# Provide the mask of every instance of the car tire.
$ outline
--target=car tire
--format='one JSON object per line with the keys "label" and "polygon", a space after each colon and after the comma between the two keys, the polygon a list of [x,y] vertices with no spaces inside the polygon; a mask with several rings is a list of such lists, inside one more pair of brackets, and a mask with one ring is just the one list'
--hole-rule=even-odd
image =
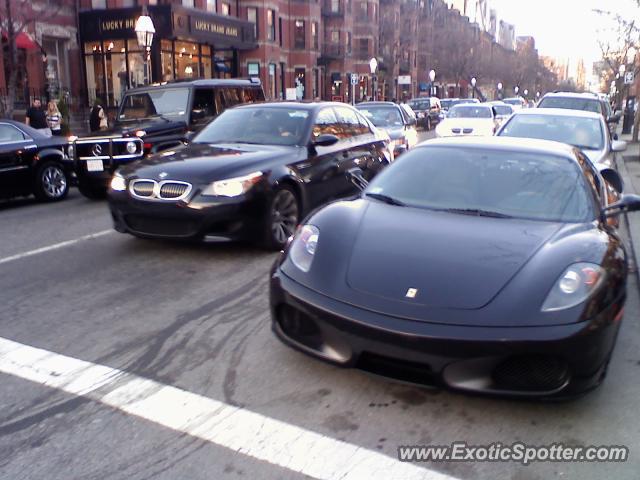
{"label": "car tire", "polygon": [[272,250],[280,250],[286,245],[288,238],[294,234],[300,220],[300,209],[298,197],[292,188],[287,186],[283,186],[276,190],[273,194],[269,202],[266,215],[266,221],[264,227],[262,246],[267,249]]}
{"label": "car tire", "polygon": [[34,194],[38,200],[51,202],[62,200],[67,196],[69,188],[70,180],[68,175],[60,164],[54,161],[46,161],[37,168],[34,189]]}
{"label": "car tire", "polygon": [[78,184],[78,189],[82,195],[89,199],[94,200],[100,200],[106,198],[107,194],[107,189],[104,187],[96,187],[90,186],[80,181]]}

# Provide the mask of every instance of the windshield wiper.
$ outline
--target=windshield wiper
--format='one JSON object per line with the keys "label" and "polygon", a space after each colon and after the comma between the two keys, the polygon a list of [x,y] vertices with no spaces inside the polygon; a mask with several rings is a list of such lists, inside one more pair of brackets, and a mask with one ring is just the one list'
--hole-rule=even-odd
{"label": "windshield wiper", "polygon": [[366,192],[365,195],[372,198],[379,200],[390,205],[401,206],[406,206],[406,204],[399,200],[387,195],[379,193],[374,193]]}
{"label": "windshield wiper", "polygon": [[490,217],[497,218],[513,218],[512,216],[504,214],[497,212],[479,209],[470,209],[452,208],[442,210],[451,213],[456,213],[470,215]]}

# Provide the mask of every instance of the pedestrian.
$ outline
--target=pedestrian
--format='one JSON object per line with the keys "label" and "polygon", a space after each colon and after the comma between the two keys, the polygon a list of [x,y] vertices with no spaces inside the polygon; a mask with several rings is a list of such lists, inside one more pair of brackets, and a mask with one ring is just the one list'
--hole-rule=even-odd
{"label": "pedestrian", "polygon": [[48,104],[46,119],[48,127],[50,128],[52,135],[56,136],[60,136],[62,133],[61,125],[62,123],[62,116],[59,110],[55,101],[51,100]]}
{"label": "pedestrian", "polygon": [[46,114],[42,107],[41,99],[36,98],[33,102],[31,107],[27,110],[25,123],[33,128],[41,131],[46,134],[50,136],[51,132],[47,124]]}
{"label": "pedestrian", "polygon": [[89,122],[90,126],[90,131],[94,132],[102,130],[106,130],[108,127],[107,117],[101,101],[99,98],[95,98],[94,105],[91,111],[90,116]]}

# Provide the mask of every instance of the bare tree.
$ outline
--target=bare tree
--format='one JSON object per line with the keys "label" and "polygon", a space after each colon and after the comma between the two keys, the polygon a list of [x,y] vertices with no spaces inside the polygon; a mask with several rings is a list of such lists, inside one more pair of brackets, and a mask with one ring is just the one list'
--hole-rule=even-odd
{"label": "bare tree", "polygon": [[[634,54],[640,50],[640,29],[635,20],[628,20],[620,15],[609,11],[595,10],[595,12],[607,17],[612,21],[612,25],[607,29],[599,31],[601,38],[598,42],[601,52],[602,58],[609,69],[608,78],[616,78],[616,84],[619,92],[623,93],[624,87],[624,75],[620,75],[623,64],[626,71],[633,72],[635,78],[640,72],[640,68]],[[640,109],[635,115],[632,141],[637,142],[639,137],[640,123]],[[632,63],[631,70],[626,70],[631,62]],[[637,0],[639,5],[640,7],[640,0]]]}
{"label": "bare tree", "polygon": [[0,27],[7,32],[7,55],[5,60],[7,65],[8,78],[6,78],[7,86],[7,95],[4,107],[4,115],[8,117],[12,117],[17,91],[17,83],[19,71],[17,38],[20,34],[26,31],[37,22],[46,18],[47,20],[55,19],[64,5],[64,0],[59,1],[56,6],[50,8],[49,4],[45,5],[39,10],[34,8],[34,2],[30,0],[0,0]]}

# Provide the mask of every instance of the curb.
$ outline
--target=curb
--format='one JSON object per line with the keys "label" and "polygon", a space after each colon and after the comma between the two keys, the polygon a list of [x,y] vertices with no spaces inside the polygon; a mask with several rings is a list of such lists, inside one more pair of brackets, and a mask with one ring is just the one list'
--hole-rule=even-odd
{"label": "curb", "polygon": [[[631,254],[633,265],[633,271],[635,274],[637,284],[640,290],[640,271],[637,260],[640,258],[640,242],[634,240],[634,236],[631,227],[631,222],[629,218],[629,213],[624,213],[624,222],[628,235],[631,248]],[[626,161],[623,155],[620,155],[616,160],[616,167],[623,179],[625,187],[625,192],[637,193],[626,166]]]}

